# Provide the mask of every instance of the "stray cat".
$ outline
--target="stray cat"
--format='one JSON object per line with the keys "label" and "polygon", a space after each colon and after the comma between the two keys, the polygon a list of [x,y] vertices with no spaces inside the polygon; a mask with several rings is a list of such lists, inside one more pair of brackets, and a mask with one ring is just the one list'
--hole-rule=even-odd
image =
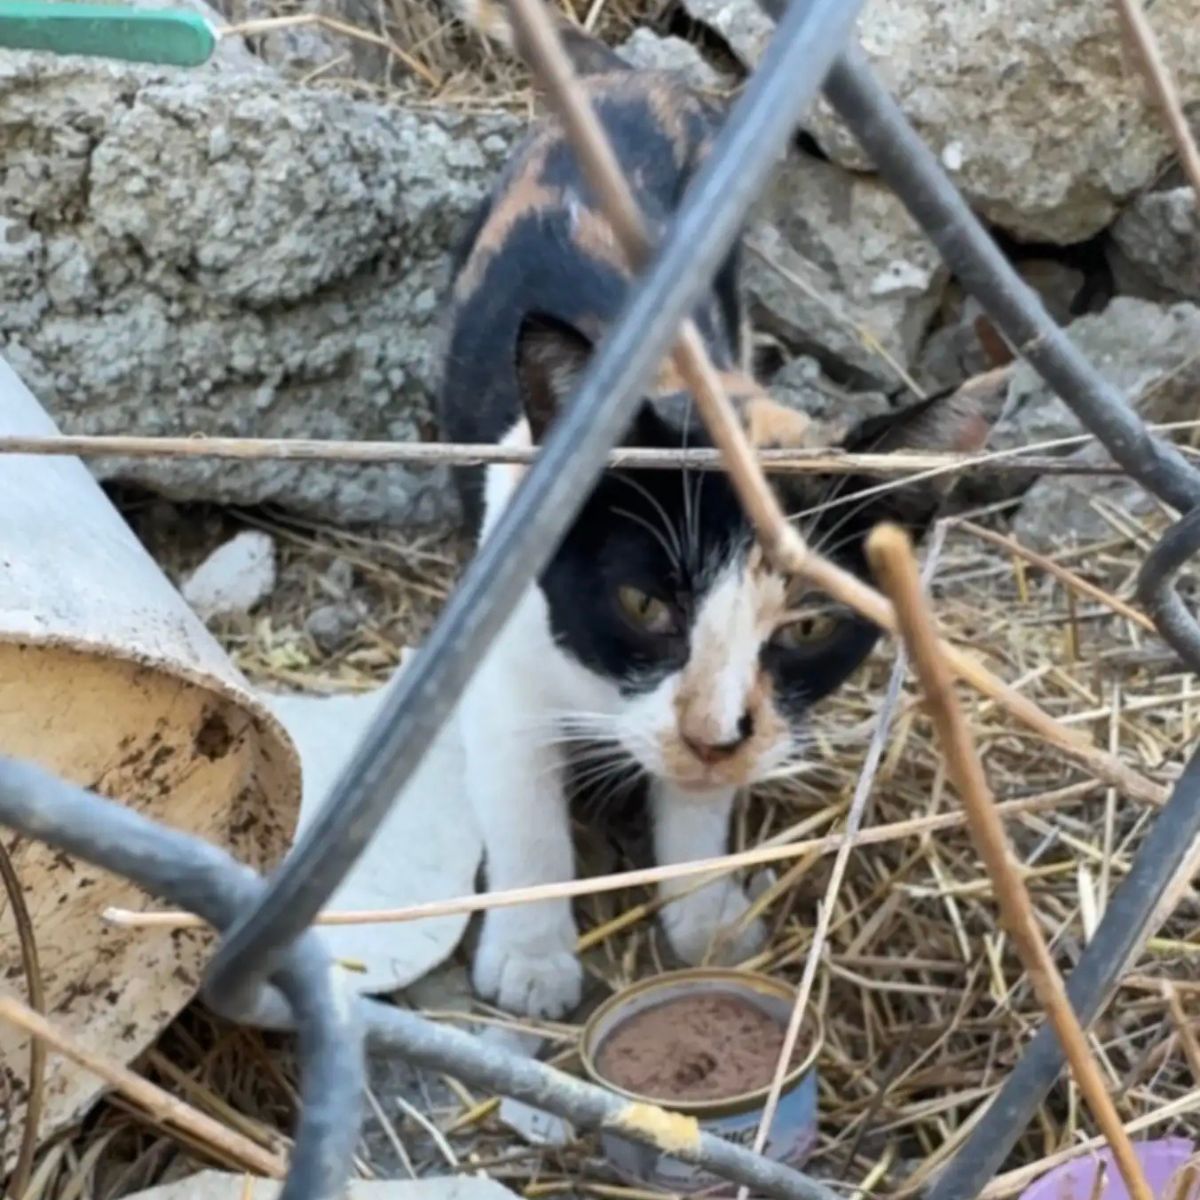
{"label": "stray cat", "polygon": [[[607,471],[549,564],[479,666],[460,704],[469,796],[485,841],[488,887],[505,889],[572,878],[574,862],[564,790],[568,758],[581,752],[584,772],[603,784],[639,771],[648,777],[655,854],[665,864],[724,854],[735,793],[750,784],[785,775],[803,762],[805,715],[862,664],[880,635],[876,627],[770,569],[723,471]],[[456,258],[440,404],[442,436],[451,441],[529,446],[542,440],[620,306],[632,276],[559,125],[548,119],[518,148],[474,219]],[[669,73],[634,70],[602,43],[563,23],[564,40],[651,228],[660,234],[708,152],[721,112]],[[476,990],[509,1011],[555,1019],[579,1003],[582,983],[571,904],[565,900],[488,911],[472,970]],[[845,503],[877,480],[797,474],[772,476],[781,499],[813,546],[865,577],[864,539],[879,520],[898,521],[919,537],[934,515],[944,490],[929,479]],[[804,418],[771,402],[748,374],[749,345],[735,248],[693,318],[756,443],[794,446],[804,440]],[[979,405],[966,393],[940,396],[858,424],[841,443],[850,450],[974,450],[983,444],[989,427]],[[760,922],[740,923],[749,901],[729,878],[682,897],[691,881],[664,884],[661,920],[672,949],[689,964],[704,960],[718,931],[736,926],[723,958],[741,962],[764,940]],[[668,359],[660,370],[622,444],[659,449],[709,445],[683,382]],[[523,467],[503,465],[457,472],[464,508],[480,539],[486,538],[521,480]],[[512,45],[503,10],[487,0],[465,0],[467,23]]]}

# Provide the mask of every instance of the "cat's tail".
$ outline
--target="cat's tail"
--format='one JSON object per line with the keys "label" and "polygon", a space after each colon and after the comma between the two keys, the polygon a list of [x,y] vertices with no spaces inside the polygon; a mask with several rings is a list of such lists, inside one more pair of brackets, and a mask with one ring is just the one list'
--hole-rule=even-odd
{"label": "cat's tail", "polygon": [[[547,4],[563,46],[576,72],[582,76],[633,70],[632,65],[601,41],[564,17],[553,4]],[[467,25],[511,53],[517,53],[517,38],[504,0],[450,0],[450,5],[456,16]]]}

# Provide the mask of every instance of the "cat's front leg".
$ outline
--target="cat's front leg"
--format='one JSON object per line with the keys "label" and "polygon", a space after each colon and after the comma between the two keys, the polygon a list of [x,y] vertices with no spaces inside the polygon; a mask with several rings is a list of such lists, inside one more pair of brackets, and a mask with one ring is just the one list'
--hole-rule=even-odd
{"label": "cat's front leg", "polygon": [[[563,786],[563,762],[558,748],[546,743],[546,731],[530,735],[529,712],[509,694],[490,695],[487,678],[475,681],[463,707],[467,788],[484,842],[488,890],[503,890],[572,879],[575,869]],[[558,1019],[579,1003],[582,989],[582,971],[575,953],[577,934],[569,900],[555,900],[486,911],[473,967],[473,981],[478,992],[506,1010],[521,1015]]]}
{"label": "cat's front leg", "polygon": [[[740,886],[729,875],[694,891],[698,877],[663,882],[659,893],[667,901],[660,916],[672,949],[686,962],[697,966],[708,958],[717,963],[736,964],[756,954],[766,941],[766,929],[758,918],[742,923],[750,904]],[[718,857],[726,853],[730,820],[735,794],[733,788],[701,794],[685,792],[664,781],[655,780],[651,787],[657,860],[662,865]]]}

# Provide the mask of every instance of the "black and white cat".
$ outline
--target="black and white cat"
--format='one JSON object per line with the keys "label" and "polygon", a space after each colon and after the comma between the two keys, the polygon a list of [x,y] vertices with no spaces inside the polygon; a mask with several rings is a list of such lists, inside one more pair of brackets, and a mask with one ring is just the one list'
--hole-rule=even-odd
{"label": "black and white cat", "polygon": [[[764,560],[724,473],[638,470],[606,472],[555,555],[477,670],[460,706],[469,794],[485,840],[488,887],[503,889],[572,878],[574,865],[564,788],[567,761],[580,747],[593,779],[636,768],[648,777],[657,859],[668,864],[723,854],[738,789],[785,774],[802,763],[805,715],[864,662],[879,630],[773,571]],[[456,260],[440,416],[448,441],[536,445],[563,405],[629,287],[629,272],[560,128],[551,120],[535,130],[514,156],[472,225]],[[635,71],[600,43],[564,25],[566,43],[649,223],[662,230],[709,147],[721,112],[666,73]],[[476,989],[510,1011],[557,1018],[579,1002],[582,983],[571,904],[558,901],[488,911],[473,968]],[[930,481],[852,500],[872,479],[776,475],[774,485],[812,545],[865,576],[864,538],[881,518],[903,523],[918,536],[933,516],[943,491]],[[694,316],[711,356],[759,444],[795,442],[804,422],[766,397],[745,371],[748,349],[735,250]],[[974,449],[989,428],[977,404],[962,394],[935,398],[860,424],[841,443],[848,449]],[[724,880],[680,897],[687,885],[665,884],[662,922],[671,947],[688,963],[703,959],[716,933],[742,919],[749,903],[735,882]],[[683,383],[666,363],[625,438],[626,445],[669,448],[707,444]],[[460,472],[463,504],[481,539],[486,538],[524,475],[519,466]],[[764,931],[752,921],[726,942],[723,958],[739,962],[759,948]],[[476,0],[464,16],[487,34],[506,36],[502,9]]]}

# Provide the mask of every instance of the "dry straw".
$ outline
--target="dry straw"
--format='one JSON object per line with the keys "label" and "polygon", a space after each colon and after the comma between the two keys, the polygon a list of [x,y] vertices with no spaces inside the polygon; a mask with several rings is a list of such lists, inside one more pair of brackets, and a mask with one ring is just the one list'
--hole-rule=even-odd
{"label": "dry straw", "polygon": [[1123,1127],[1040,930],[1016,860],[1012,852],[969,729],[955,693],[953,676],[944,657],[934,619],[926,602],[907,535],[895,527],[883,526],[874,531],[867,546],[871,565],[891,597],[902,636],[919,677],[949,771],[967,815],[968,828],[993,885],[996,901],[1032,984],[1063,1047],[1072,1072],[1110,1146],[1131,1200],[1154,1200],[1130,1140]]}

